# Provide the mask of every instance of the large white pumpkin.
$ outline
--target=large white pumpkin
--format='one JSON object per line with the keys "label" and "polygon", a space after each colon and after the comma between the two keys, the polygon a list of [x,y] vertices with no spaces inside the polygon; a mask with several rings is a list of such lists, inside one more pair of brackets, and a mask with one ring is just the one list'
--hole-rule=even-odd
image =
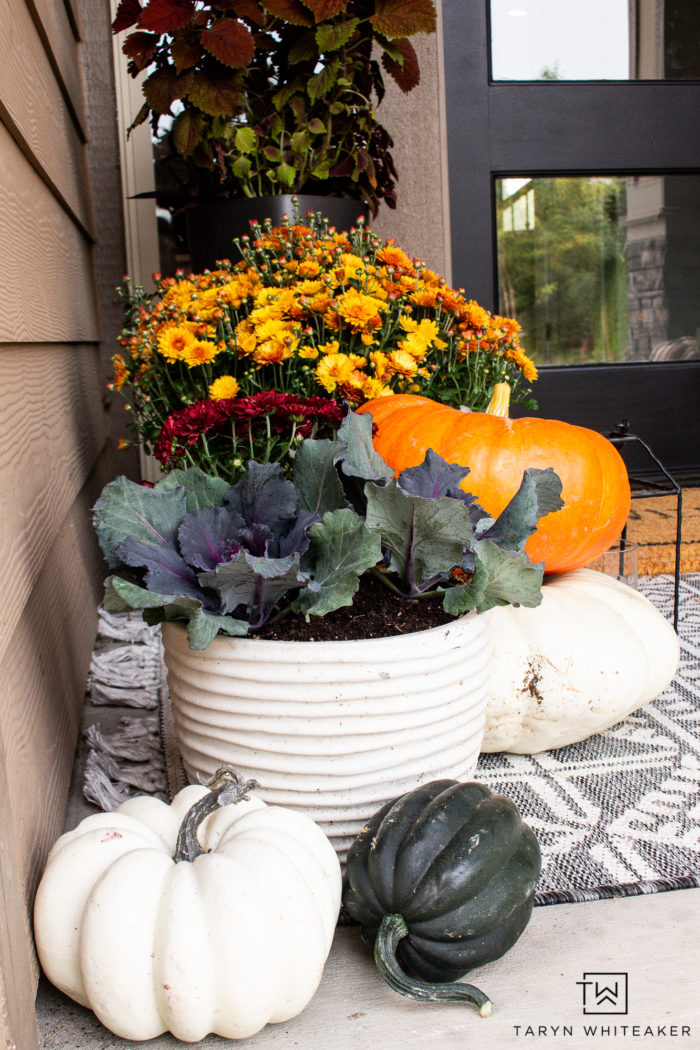
{"label": "large white pumpkin", "polygon": [[641,593],[612,577],[586,568],[546,580],[540,607],[500,607],[483,614],[490,618],[493,643],[492,670],[482,751],[528,754],[571,744],[609,727],[659,695],[672,679],[679,661],[679,642],[671,625]]}
{"label": "large white pumpkin", "polygon": [[[217,792],[231,791],[220,777],[210,789],[195,784],[180,791],[170,806],[145,795],[127,801],[112,813],[91,815],[57,841],[50,854],[35,902],[35,935],[40,962],[48,978],[67,995],[92,1010],[106,1027],[124,1039],[147,1040],[168,1031],[183,1041],[197,1041],[212,1033],[235,1039],[250,1036],[269,1022],[284,1022],[302,1011],[316,990],[330,948],[340,906],[341,876],[337,855],[319,827],[305,815],[248,798],[213,809]],[[188,822],[189,835],[178,837],[183,819],[197,802],[199,813]],[[196,831],[195,822],[209,812]]]}

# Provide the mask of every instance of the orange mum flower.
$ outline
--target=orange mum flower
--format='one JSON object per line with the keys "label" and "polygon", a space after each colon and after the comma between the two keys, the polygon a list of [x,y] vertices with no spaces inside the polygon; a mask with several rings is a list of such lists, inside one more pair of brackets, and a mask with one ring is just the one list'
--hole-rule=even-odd
{"label": "orange mum flower", "polygon": [[470,327],[477,328],[485,328],[488,324],[490,319],[488,311],[481,307],[473,299],[467,303],[467,314]]}
{"label": "orange mum flower", "polygon": [[417,289],[410,297],[412,302],[421,307],[433,308],[437,306],[438,302],[438,296],[439,292],[437,288],[433,287],[426,287]]}
{"label": "orange mum flower", "polygon": [[390,352],[387,356],[387,366],[396,374],[402,375],[407,378],[415,375],[418,369],[417,362],[411,354],[404,350],[397,349]]}
{"label": "orange mum flower", "polygon": [[377,258],[387,266],[396,269],[413,269],[413,265],[412,261],[406,253],[400,248],[396,246],[390,245],[385,248],[380,249],[377,253]]}
{"label": "orange mum flower", "polygon": [[128,370],[125,361],[121,354],[116,354],[113,358],[114,371],[113,386],[114,390],[119,391],[122,389],[128,375]]}
{"label": "orange mum flower", "polygon": [[351,288],[337,298],[337,313],[354,329],[363,328],[372,322],[381,322],[380,311],[386,310],[386,305],[380,301]]}

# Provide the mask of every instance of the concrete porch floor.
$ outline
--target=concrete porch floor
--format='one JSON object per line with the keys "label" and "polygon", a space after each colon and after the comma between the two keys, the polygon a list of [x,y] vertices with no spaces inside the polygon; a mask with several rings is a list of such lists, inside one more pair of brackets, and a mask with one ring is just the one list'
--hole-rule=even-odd
{"label": "concrete porch floor", "polygon": [[[371,955],[354,928],[338,928],[320,987],[306,1011],[288,1023],[270,1026],[239,1044],[259,1050],[325,1050],[332,1045],[335,1050],[465,1050],[508,1050],[538,1046],[584,1050],[601,1047],[605,1050],[700,1050],[700,888],[628,898],[536,908],[529,926],[517,944],[503,958],[471,974],[469,979],[489,994],[495,1006],[491,1018],[481,1019],[473,1008],[457,1004],[417,1004],[394,994],[376,973]],[[141,1044],[120,1039],[102,1027],[93,1014],[69,1000],[42,978],[35,1006],[43,1050],[111,1050],[140,1045],[153,1050],[170,1050],[185,1045],[168,1034]],[[627,1012],[618,998],[618,1013],[583,1013],[584,982],[604,973],[622,989],[621,975],[627,974]],[[75,767],[66,819],[67,829],[94,810],[82,797],[82,748]],[[86,706],[85,725],[97,720],[108,731],[125,710]],[[237,1043],[211,1035],[195,1045],[210,1050]]]}

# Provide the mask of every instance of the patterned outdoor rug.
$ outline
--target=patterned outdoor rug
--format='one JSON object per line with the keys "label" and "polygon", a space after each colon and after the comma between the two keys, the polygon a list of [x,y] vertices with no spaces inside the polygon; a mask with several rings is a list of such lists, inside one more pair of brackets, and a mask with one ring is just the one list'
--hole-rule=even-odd
{"label": "patterned outdoor rug", "polygon": [[[531,756],[492,754],[481,757],[475,778],[513,799],[537,835],[544,856],[536,904],[547,904],[640,894],[700,885],[700,573],[682,577],[680,615],[681,664],[672,685],[657,699],[609,730],[576,745]],[[158,632],[144,626],[138,615],[110,617],[101,612],[101,628],[87,689],[90,701],[150,708],[152,713],[123,717],[120,733],[110,737],[91,727],[84,794],[103,809],[112,809],[131,794],[144,791],[169,797],[184,784],[163,675]],[[667,575],[640,578],[640,590],[672,621],[673,579]]]}

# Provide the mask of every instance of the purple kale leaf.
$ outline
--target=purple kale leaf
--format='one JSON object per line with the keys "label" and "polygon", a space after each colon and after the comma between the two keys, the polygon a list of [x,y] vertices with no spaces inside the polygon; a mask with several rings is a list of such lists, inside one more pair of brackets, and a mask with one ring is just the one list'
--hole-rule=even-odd
{"label": "purple kale leaf", "polygon": [[221,563],[228,560],[235,553],[234,546],[238,549],[242,543],[235,541],[238,534],[245,526],[244,518],[229,507],[212,507],[194,511],[185,517],[178,530],[178,544],[183,557],[193,568],[205,571],[211,570]]}
{"label": "purple kale leaf", "polygon": [[144,581],[148,590],[165,595],[183,595],[204,601],[205,597],[194,571],[172,545],[147,543],[129,536],[117,546],[116,553],[123,565],[145,569]]}
{"label": "purple kale leaf", "polygon": [[561,498],[562,485],[559,476],[551,469],[528,468],[524,472],[520,487],[496,520],[486,531],[481,532],[480,538],[491,541],[504,549],[512,551],[522,551],[530,535],[535,532],[540,518],[561,508],[564,504]]}
{"label": "purple kale leaf", "polygon": [[462,488],[461,483],[469,473],[469,468],[456,464],[450,464],[432,449],[428,449],[424,461],[419,465],[403,470],[398,478],[398,487],[408,495],[429,498],[440,498],[445,496],[459,500],[467,506],[471,522],[474,526],[490,516],[477,504],[475,496]]}
{"label": "purple kale leaf", "polygon": [[275,537],[279,537],[291,527],[297,512],[298,500],[296,491],[292,482],[283,478],[281,465],[277,463],[268,463],[262,464],[252,461],[248,464],[246,473],[226,495],[225,502],[232,511],[241,515],[246,525],[251,526],[262,523],[269,527]]}
{"label": "purple kale leaf", "polygon": [[296,592],[309,578],[300,571],[300,559],[298,554],[283,558],[256,557],[242,548],[231,560],[200,577],[203,583],[219,592],[224,612],[246,617],[252,628],[259,627],[267,621],[281,599],[291,591]]}

